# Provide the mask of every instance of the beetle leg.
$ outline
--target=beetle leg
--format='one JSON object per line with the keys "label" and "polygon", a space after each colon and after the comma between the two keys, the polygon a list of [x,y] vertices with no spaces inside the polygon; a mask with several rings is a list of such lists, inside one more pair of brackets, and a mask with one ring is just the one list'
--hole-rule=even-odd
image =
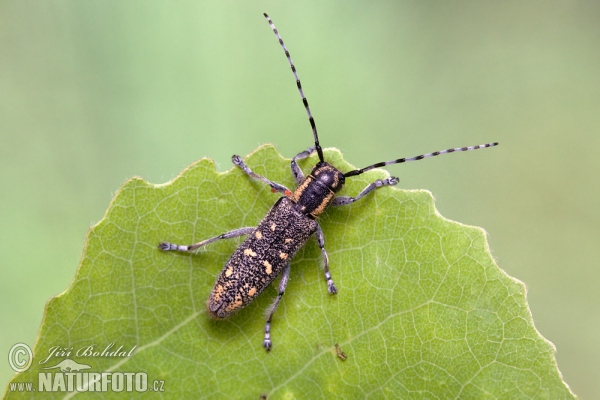
{"label": "beetle leg", "polygon": [[266,184],[270,186],[273,192],[279,192],[286,196],[291,195],[291,191],[284,186],[277,183],[273,182],[266,178],[254,172],[245,164],[240,156],[234,155],[232,158],[232,162],[241,169],[250,177],[261,181]]}
{"label": "beetle leg", "polygon": [[305,177],[302,171],[299,167],[297,163],[298,160],[304,159],[308,157],[315,151],[315,147],[313,146],[304,151],[298,154],[292,159],[291,164],[291,170],[297,184],[299,184],[303,181]]}
{"label": "beetle leg", "polygon": [[331,277],[329,269],[329,262],[328,255],[325,249],[324,244],[324,236],[321,228],[318,224],[315,234],[317,241],[322,253],[324,261],[324,274],[327,284],[329,294],[337,294],[337,289]]}
{"label": "beetle leg", "polygon": [[161,242],[158,247],[164,251],[177,251],[184,252],[193,251],[203,246],[218,240],[224,239],[228,239],[240,236],[249,234],[257,228],[254,227],[246,227],[227,232],[218,236],[210,238],[192,245],[179,245],[168,242]]}
{"label": "beetle leg", "polygon": [[285,289],[289,280],[290,272],[290,264],[289,262],[284,266],[278,288],[278,296],[272,306],[267,319],[265,326],[265,331],[263,345],[267,351],[270,351],[272,344],[270,333],[270,326],[272,317],[275,311],[278,306],[281,299],[285,292]]}
{"label": "beetle leg", "polygon": [[385,186],[392,186],[396,185],[400,180],[396,177],[392,177],[381,180],[378,180],[370,184],[362,191],[355,197],[351,197],[343,196],[335,198],[329,205],[336,206],[340,206],[347,205],[353,203],[377,188]]}

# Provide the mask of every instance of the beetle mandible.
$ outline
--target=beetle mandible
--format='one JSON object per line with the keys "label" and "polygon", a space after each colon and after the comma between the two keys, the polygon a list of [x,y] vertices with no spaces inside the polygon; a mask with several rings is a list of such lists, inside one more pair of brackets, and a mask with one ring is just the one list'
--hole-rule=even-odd
{"label": "beetle mandible", "polygon": [[[159,248],[164,251],[190,252],[215,241],[248,235],[244,242],[235,250],[218,277],[207,302],[207,309],[210,316],[216,319],[226,318],[248,305],[281,273],[281,277],[278,287],[278,295],[269,312],[265,326],[263,345],[268,352],[272,346],[270,330],[272,317],[285,291],[290,275],[290,261],[311,236],[315,235],[323,257],[323,268],[329,294],[336,294],[338,290],[330,274],[328,257],[324,243],[324,235],[316,219],[330,206],[341,206],[353,203],[377,188],[396,185],[400,180],[396,177],[376,180],[365,188],[355,197],[335,196],[343,188],[346,178],[359,175],[371,169],[393,164],[408,162],[454,152],[467,151],[496,146],[497,142],[467,147],[448,149],[411,157],[376,163],[369,166],[344,173],[325,161],[318,137],[316,125],[302,88],[300,80],[287,48],[269,16],[265,13],[266,18],[284,51],[296,80],[297,87],[308,116],[314,139],[314,145],[294,157],[291,161],[291,170],[298,187],[293,191],[254,172],[236,154],[232,158],[233,163],[253,179],[259,180],[270,186],[272,191],[283,194],[257,227],[240,228],[191,245],[179,245],[168,242],[159,243]],[[306,178],[296,162],[308,157],[316,150],[319,160]]]}

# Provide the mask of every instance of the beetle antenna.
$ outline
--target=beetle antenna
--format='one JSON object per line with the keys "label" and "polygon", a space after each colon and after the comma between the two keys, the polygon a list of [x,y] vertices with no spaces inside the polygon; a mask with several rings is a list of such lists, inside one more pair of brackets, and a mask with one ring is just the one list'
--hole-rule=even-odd
{"label": "beetle antenna", "polygon": [[351,171],[344,173],[344,177],[349,177],[359,175],[369,170],[380,167],[393,164],[402,163],[413,161],[417,161],[422,159],[455,152],[461,152],[474,150],[496,146],[500,143],[495,142],[494,143],[490,143],[468,147],[454,148],[429,153],[407,158],[402,158],[385,162],[381,162],[368,166],[364,168]]}
{"label": "beetle antenna", "polygon": [[323,152],[321,147],[319,143],[316,125],[313,117],[307,100],[303,92],[302,86],[298,75],[295,67],[291,58],[290,54],[277,30],[269,16],[265,13],[263,13],[273,31],[278,39],[280,44],[284,51],[290,65],[292,71],[296,80],[297,87],[308,115],[310,124],[312,129],[315,143],[315,147],[320,161],[322,162],[324,161]]}

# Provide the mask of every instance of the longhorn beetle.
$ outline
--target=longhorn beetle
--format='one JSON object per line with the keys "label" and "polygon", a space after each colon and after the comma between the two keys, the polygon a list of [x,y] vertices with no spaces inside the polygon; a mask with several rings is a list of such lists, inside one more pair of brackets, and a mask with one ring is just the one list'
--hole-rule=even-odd
{"label": "longhorn beetle", "polygon": [[[194,251],[214,241],[248,235],[246,239],[236,250],[227,262],[217,279],[207,302],[207,309],[210,316],[216,319],[224,319],[248,305],[281,273],[278,289],[278,295],[269,312],[265,327],[263,346],[269,351],[272,346],[270,331],[272,317],[285,291],[290,275],[290,260],[314,233],[324,261],[323,270],[329,294],[336,294],[338,290],[331,277],[328,256],[325,249],[323,232],[316,219],[329,206],[344,206],[355,202],[377,188],[396,185],[400,180],[396,177],[376,180],[355,197],[334,197],[343,188],[346,178],[357,176],[371,169],[388,165],[413,161],[454,152],[467,151],[496,146],[497,142],[467,147],[447,149],[417,156],[376,163],[361,169],[343,172],[326,162],[318,138],[316,125],[302,88],[300,80],[287,48],[269,16],[264,14],[283,49],[291,68],[312,129],[315,144],[291,159],[291,171],[298,186],[294,192],[252,171],[237,154],[232,157],[233,163],[249,176],[270,186],[273,192],[278,192],[282,195],[257,227],[246,227],[227,232],[191,245],[181,245],[165,242],[159,244],[160,250],[187,252]],[[308,157],[316,150],[319,161],[306,178],[296,162]]]}

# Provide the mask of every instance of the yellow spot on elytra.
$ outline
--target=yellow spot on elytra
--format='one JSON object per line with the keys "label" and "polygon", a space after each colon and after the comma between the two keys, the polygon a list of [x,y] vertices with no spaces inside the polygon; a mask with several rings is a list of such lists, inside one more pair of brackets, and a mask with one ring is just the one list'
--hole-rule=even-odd
{"label": "yellow spot on elytra", "polygon": [[243,306],[243,302],[241,296],[236,294],[234,302],[231,303],[231,304],[226,307],[226,312],[231,313],[235,312],[235,311]]}
{"label": "yellow spot on elytra", "polygon": [[225,272],[225,276],[228,277],[230,277],[233,273],[233,267],[231,266],[229,266]]}
{"label": "yellow spot on elytra", "polygon": [[275,223],[271,223],[270,227],[271,231],[275,231],[276,225]]}
{"label": "yellow spot on elytra", "polygon": [[256,287],[251,288],[248,293],[248,294],[250,297],[254,296],[254,295],[257,291]]}
{"label": "yellow spot on elytra", "polygon": [[267,275],[270,275],[272,272],[272,266],[267,260],[263,261],[263,265],[265,266],[265,271]]}
{"label": "yellow spot on elytra", "polygon": [[279,254],[280,258],[285,260],[286,259],[288,258],[288,254],[286,253],[280,252]]}
{"label": "yellow spot on elytra", "polygon": [[213,295],[213,296],[215,303],[220,303],[222,294],[224,293],[224,288],[222,285],[218,285],[214,288]]}
{"label": "yellow spot on elytra", "polygon": [[262,235],[260,231],[256,231],[255,236],[258,239],[262,239]]}
{"label": "yellow spot on elytra", "polygon": [[255,257],[257,256],[257,252],[256,254],[252,249],[249,248],[244,250],[244,255]]}
{"label": "yellow spot on elytra", "polygon": [[294,240],[290,238],[286,238],[285,241],[285,243],[290,243]]}

